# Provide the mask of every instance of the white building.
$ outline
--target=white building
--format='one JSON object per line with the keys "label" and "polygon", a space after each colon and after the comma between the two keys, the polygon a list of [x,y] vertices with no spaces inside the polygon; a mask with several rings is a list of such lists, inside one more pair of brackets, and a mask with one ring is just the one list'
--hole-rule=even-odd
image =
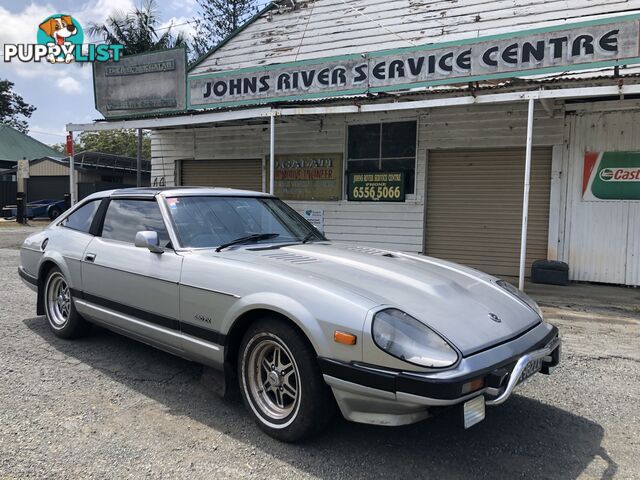
{"label": "white building", "polygon": [[[527,244],[527,270],[534,259],[567,261],[573,280],[640,286],[640,153],[640,72],[639,63],[640,0],[556,0],[538,1],[468,0],[457,2],[437,0],[287,0],[266,9],[188,70],[187,96],[190,112],[111,122],[111,126],[152,128],[152,185],[208,185],[270,190],[271,118],[275,127],[275,192],[300,212],[312,210],[322,219],[325,234],[332,239],[423,253],[460,262],[500,276],[517,276],[519,266],[529,98],[534,99],[530,195]],[[375,202],[364,196],[388,194]],[[366,70],[367,80],[358,79]]]}

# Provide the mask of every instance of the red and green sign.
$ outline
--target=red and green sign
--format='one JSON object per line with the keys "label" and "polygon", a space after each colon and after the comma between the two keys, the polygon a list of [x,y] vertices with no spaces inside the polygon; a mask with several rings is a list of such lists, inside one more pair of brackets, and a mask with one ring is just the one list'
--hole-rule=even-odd
{"label": "red and green sign", "polygon": [[583,185],[583,200],[588,201],[603,201],[612,200],[616,201],[627,200],[640,200],[640,152],[586,152],[584,160]]}

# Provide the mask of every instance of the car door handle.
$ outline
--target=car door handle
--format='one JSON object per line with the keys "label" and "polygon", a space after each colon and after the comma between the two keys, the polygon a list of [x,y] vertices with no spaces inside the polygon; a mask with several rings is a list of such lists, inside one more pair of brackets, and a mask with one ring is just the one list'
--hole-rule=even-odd
{"label": "car door handle", "polygon": [[96,255],[92,253],[87,253],[85,256],[85,261],[92,262],[94,262]]}

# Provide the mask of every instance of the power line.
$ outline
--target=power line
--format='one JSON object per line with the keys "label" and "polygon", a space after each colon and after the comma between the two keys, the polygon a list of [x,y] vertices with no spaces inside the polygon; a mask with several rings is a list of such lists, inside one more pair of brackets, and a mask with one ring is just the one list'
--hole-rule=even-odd
{"label": "power line", "polygon": [[66,137],[66,134],[61,134],[63,133],[57,134],[49,132],[42,131],[30,128],[29,127],[29,131],[32,132],[45,135],[60,137]]}

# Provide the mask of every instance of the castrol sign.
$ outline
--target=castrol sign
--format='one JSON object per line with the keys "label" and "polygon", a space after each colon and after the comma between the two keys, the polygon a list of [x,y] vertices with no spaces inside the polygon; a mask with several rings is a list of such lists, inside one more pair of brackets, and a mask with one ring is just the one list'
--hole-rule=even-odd
{"label": "castrol sign", "polygon": [[640,152],[586,152],[584,160],[583,185],[583,201],[609,201],[640,200]]}

